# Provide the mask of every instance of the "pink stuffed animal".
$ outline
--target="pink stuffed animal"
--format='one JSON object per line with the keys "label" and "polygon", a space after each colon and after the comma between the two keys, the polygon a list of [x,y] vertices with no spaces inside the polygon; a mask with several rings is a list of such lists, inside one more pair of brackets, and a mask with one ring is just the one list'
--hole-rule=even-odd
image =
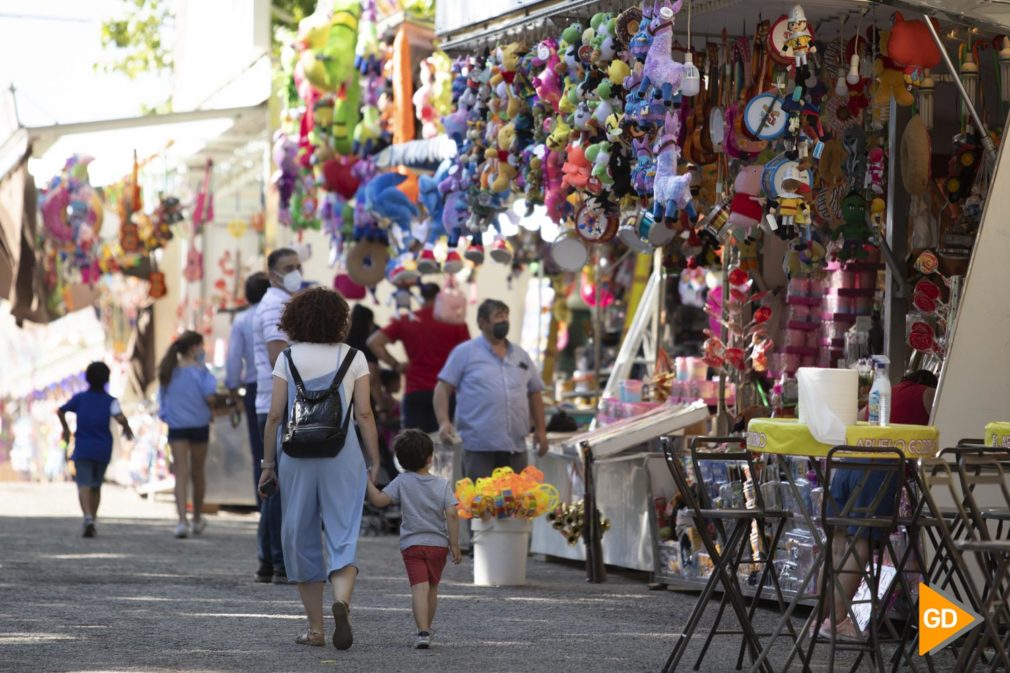
{"label": "pink stuffed animal", "polygon": [[535,65],[544,67],[533,83],[537,95],[541,101],[548,105],[557,113],[562,92],[562,82],[557,70],[560,59],[557,53],[557,42],[552,38],[548,38],[539,44],[533,61]]}
{"label": "pink stuffed animal", "polygon": [[564,156],[562,152],[547,150],[544,162],[545,205],[547,209],[547,213],[553,222],[560,223],[565,217],[566,203],[564,189],[562,184],[563,178]]}

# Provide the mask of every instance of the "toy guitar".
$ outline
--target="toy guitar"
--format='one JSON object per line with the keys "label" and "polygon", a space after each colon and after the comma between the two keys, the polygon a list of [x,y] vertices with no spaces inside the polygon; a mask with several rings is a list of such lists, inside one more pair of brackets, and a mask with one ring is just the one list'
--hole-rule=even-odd
{"label": "toy guitar", "polygon": [[214,210],[213,195],[210,184],[213,164],[213,160],[208,158],[206,163],[203,182],[200,190],[197,194],[195,199],[192,216],[192,221],[195,233],[199,232],[204,224],[212,222],[214,218]]}

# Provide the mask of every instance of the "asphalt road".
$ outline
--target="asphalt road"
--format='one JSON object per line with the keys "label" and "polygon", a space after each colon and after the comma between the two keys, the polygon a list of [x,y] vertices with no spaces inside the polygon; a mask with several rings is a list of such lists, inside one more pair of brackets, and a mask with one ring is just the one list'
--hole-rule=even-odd
{"label": "asphalt road", "polygon": [[[695,594],[648,590],[645,576],[612,574],[605,584],[586,584],[581,566],[530,558],[528,568],[529,586],[518,588],[483,588],[472,586],[472,560],[446,570],[441,592],[435,646],[426,652],[410,649],[414,629],[409,607],[409,589],[394,536],[362,537],[359,547],[361,573],[351,610],[356,642],[350,651],[294,645],[293,639],[305,626],[295,587],[253,584],[255,519],[253,515],[225,514],[213,515],[203,537],[178,540],[172,537],[172,504],[146,501],[121,488],[106,486],[97,539],[81,539],[73,485],[0,484],[0,672],[184,671],[190,673],[314,671],[424,671],[480,673],[659,671],[695,603]],[[738,652],[738,640],[720,637],[702,666],[703,671],[732,671]],[[778,615],[762,608],[754,623],[768,629]],[[686,672],[694,662],[692,657],[681,666]],[[713,609],[702,625],[711,624]]]}

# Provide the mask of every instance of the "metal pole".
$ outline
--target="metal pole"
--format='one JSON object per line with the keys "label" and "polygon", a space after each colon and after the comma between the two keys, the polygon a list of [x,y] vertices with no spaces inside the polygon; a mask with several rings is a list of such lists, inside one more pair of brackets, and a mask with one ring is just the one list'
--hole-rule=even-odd
{"label": "metal pole", "polygon": [[603,332],[601,298],[601,281],[602,275],[601,252],[598,248],[596,255],[594,293],[595,300],[594,313],[594,367],[596,396],[598,407],[602,402],[602,395],[603,387],[601,378],[602,368],[601,364],[602,350],[601,340]]}
{"label": "metal pole", "polygon": [[929,15],[923,14],[925,22],[947,68],[952,76],[952,80],[958,90],[959,94],[975,125],[981,137],[980,141],[989,160],[995,165],[997,153],[995,145],[986,126],[980,117],[961,80],[957,69],[952,62],[942,41]]}
{"label": "metal pole", "polygon": [[[727,325],[729,316],[728,305],[730,295],[728,278],[731,262],[730,258],[731,254],[729,246],[724,245],[722,255],[722,281],[720,290],[722,294],[722,303],[721,312],[722,324],[720,330],[720,334],[723,344],[727,344],[729,339],[729,331]],[[715,434],[719,436],[727,436],[729,432],[729,415],[725,405],[726,393],[726,375],[724,371],[719,373],[718,405]]]}

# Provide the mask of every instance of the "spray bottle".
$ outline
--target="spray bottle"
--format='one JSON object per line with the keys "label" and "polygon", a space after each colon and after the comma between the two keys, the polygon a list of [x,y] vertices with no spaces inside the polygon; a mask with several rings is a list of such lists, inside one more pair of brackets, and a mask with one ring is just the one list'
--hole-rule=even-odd
{"label": "spray bottle", "polygon": [[888,426],[890,422],[891,400],[891,385],[888,373],[889,358],[883,356],[873,356],[874,368],[874,380],[870,391],[868,408],[869,412],[868,422],[884,427]]}

